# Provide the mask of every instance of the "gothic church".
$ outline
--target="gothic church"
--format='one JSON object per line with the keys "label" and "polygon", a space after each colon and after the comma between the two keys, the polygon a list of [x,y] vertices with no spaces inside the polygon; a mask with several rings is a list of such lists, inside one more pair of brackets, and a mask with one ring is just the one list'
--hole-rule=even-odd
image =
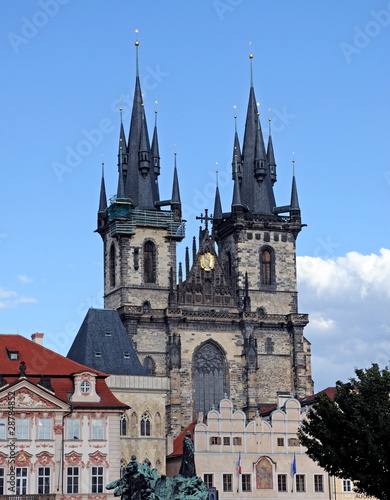
{"label": "gothic church", "polygon": [[150,142],[137,67],[133,105],[129,134],[125,133],[124,124],[120,124],[118,162],[118,184],[116,197],[108,205],[103,177],[101,186],[97,231],[102,237],[104,249],[104,308],[117,310],[145,372],[152,376],[169,377],[170,385],[166,403],[167,433],[176,436],[201,413],[205,414],[223,398],[228,397],[251,418],[261,406],[275,403],[278,393],[286,393],[299,398],[313,393],[310,345],[302,333],[309,317],[298,312],[296,269],[296,239],[302,227],[296,184],[293,176],[290,205],[276,206],[273,188],[276,178],[276,166],[271,135],[266,148],[260,123],[253,83],[250,87],[248,108],[242,147],[236,130],[233,145],[232,172],[232,201],[228,213],[222,210],[219,191],[217,186],[213,214],[203,217],[204,227],[193,244],[191,258],[187,248],[184,277],[181,264],[177,263],[176,248],[184,236],[178,173],[175,165],[171,199],[160,200],[158,181],[161,169],[156,125]]}

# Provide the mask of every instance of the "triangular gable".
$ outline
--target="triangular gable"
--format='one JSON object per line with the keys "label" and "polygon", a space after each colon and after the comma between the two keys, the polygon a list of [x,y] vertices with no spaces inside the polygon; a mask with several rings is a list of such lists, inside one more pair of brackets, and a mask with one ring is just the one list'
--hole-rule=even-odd
{"label": "triangular gable", "polygon": [[226,276],[218,256],[215,250],[214,244],[207,230],[201,231],[201,242],[193,265],[185,281],[179,285],[179,305],[223,307],[236,307],[236,302],[232,287]]}
{"label": "triangular gable", "polygon": [[49,392],[33,384],[24,378],[2,390],[0,390],[0,410],[5,407],[8,409],[11,405],[15,411],[26,410],[46,409],[51,410],[61,410],[65,411],[69,410],[70,405],[54,396]]}

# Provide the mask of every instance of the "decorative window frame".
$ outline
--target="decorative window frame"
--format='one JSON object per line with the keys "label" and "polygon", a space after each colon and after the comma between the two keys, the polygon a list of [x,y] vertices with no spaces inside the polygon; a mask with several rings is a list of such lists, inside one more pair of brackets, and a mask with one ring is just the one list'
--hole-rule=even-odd
{"label": "decorative window frame", "polygon": [[[101,398],[96,392],[96,380],[97,374],[92,372],[86,371],[80,373],[74,374],[74,392],[70,399],[71,402],[92,402],[90,403],[100,402]],[[82,392],[82,382],[86,381],[90,383],[90,391],[86,393],[87,392]]]}

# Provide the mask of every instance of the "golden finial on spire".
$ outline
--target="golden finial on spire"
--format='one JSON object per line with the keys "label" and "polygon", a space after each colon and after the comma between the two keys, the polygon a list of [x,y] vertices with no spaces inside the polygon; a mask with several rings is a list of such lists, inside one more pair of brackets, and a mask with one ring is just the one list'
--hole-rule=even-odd
{"label": "golden finial on spire", "polygon": [[139,46],[138,35],[139,30],[137,29],[135,29],[136,37],[135,46],[137,47]]}
{"label": "golden finial on spire", "polygon": [[[216,173],[216,186],[218,186],[218,171],[219,173],[218,169],[215,171]],[[217,169],[218,167],[218,163],[217,161],[216,164]]]}
{"label": "golden finial on spire", "polygon": [[[249,57],[251,59],[253,59],[254,56],[252,52],[250,52]],[[252,48],[252,42],[249,42],[250,48]]]}

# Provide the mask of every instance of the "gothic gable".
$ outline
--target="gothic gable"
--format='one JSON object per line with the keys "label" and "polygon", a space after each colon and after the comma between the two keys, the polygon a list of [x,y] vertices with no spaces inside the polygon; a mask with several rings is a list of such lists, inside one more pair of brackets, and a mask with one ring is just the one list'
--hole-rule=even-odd
{"label": "gothic gable", "polygon": [[210,237],[207,230],[201,231],[200,244],[197,254],[192,267],[186,280],[179,285],[179,305],[184,306],[188,305],[195,306],[222,307],[236,307],[236,303],[233,291],[231,286],[225,275],[223,268],[214,247],[214,243]]}

